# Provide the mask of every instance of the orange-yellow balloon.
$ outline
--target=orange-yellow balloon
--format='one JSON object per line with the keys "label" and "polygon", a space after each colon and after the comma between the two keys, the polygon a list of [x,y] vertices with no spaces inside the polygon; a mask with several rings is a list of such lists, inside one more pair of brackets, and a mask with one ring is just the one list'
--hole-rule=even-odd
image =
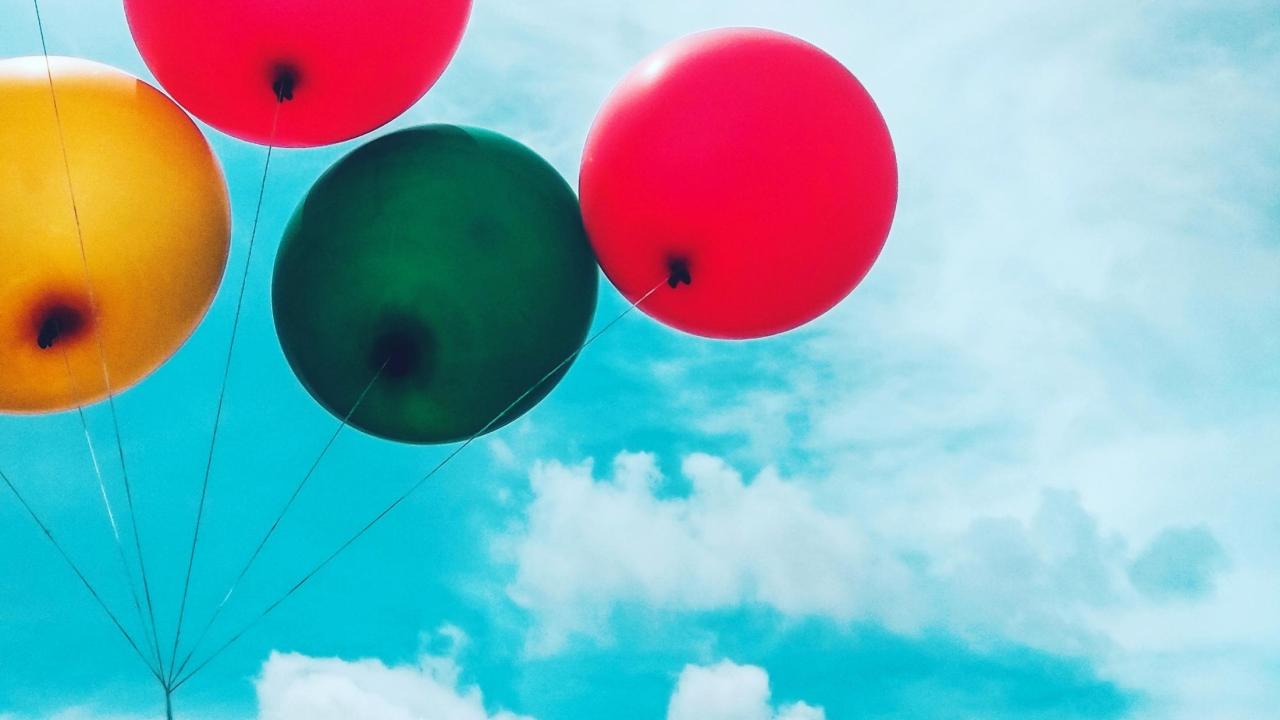
{"label": "orange-yellow balloon", "polygon": [[165,361],[188,338],[211,304],[226,265],[230,228],[229,204],[222,170],[200,131],[172,101],[148,84],[113,68],[81,59],[51,57],[53,94],[43,56],[0,61],[0,412],[48,412],[86,404],[133,385]]}

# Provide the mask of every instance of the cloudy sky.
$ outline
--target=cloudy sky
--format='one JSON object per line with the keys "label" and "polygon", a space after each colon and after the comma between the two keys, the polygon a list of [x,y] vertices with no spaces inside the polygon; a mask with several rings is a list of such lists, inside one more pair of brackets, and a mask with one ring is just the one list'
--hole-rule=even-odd
{"label": "cloudy sky", "polygon": [[[879,102],[895,138],[903,177],[897,222],[881,261],[860,289],[830,315],[797,333],[753,343],[703,342],[632,315],[591,348],[551,397],[527,417],[468,450],[433,483],[179,692],[179,718],[286,720],[789,720],[1027,718],[1251,719],[1272,715],[1280,700],[1280,126],[1280,7],[1272,0],[867,3],[848,0],[539,0],[479,0],[460,53],[438,87],[392,128],[437,121],[490,127],[528,143],[573,180],[589,122],[614,83],[646,53],[693,30],[751,24],[792,32],[829,50],[857,74]],[[207,618],[253,543],[336,424],[295,382],[274,339],[268,297],[272,256],[286,218],[315,177],[356,143],[279,154],[273,163],[210,500],[208,533],[193,592],[192,616]],[[158,688],[7,494],[0,504],[0,719],[151,720],[161,712]],[[228,281],[204,324],[176,358],[118,402],[163,633],[171,631],[236,289]],[[346,432],[213,636],[224,640],[448,451],[400,446]],[[0,419],[0,466],[28,491],[117,607],[129,607],[75,414]],[[95,58],[147,78],[116,1],[43,0],[52,52]],[[264,150],[209,131],[232,188],[236,227],[231,268],[243,261]],[[39,53],[34,14],[27,0],[0,0],[0,56]],[[110,416],[99,406],[88,413],[96,442],[112,443]],[[604,285],[599,318],[613,318],[624,303]]]}

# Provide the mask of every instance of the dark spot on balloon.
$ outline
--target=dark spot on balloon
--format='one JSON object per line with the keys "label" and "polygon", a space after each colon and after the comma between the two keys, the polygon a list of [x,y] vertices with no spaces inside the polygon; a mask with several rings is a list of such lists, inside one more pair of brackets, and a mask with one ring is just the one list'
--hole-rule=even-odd
{"label": "dark spot on balloon", "polygon": [[387,328],[376,336],[370,353],[370,364],[375,371],[381,368],[383,377],[394,380],[422,374],[428,371],[434,348],[432,333],[415,320],[409,319],[399,319],[388,324]]}
{"label": "dark spot on balloon", "polygon": [[53,345],[61,331],[60,325],[55,318],[48,318],[41,327],[37,337],[37,344],[42,349],[48,349]]}
{"label": "dark spot on balloon", "polygon": [[68,302],[53,300],[39,306],[34,314],[33,329],[36,343],[39,348],[46,350],[52,348],[58,342],[71,340],[82,334],[86,327],[87,314],[84,309]]}
{"label": "dark spot on balloon", "polygon": [[673,257],[668,259],[668,270],[669,274],[667,282],[672,289],[677,288],[680,284],[688,285],[692,285],[692,278],[689,265],[687,258],[679,257]]}
{"label": "dark spot on balloon", "polygon": [[279,63],[274,68],[272,74],[272,90],[278,102],[282,103],[293,99],[293,94],[297,84],[299,75],[296,67],[288,63]]}

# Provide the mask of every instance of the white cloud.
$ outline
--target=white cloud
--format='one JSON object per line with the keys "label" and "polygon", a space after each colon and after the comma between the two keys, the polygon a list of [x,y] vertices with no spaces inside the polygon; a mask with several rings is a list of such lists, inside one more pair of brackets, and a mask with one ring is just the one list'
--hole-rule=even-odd
{"label": "white cloud", "polygon": [[603,628],[613,607],[620,603],[639,603],[659,609],[707,610],[757,601],[790,613],[852,617],[874,602],[875,583],[863,581],[875,560],[858,528],[820,510],[806,493],[766,472],[748,487],[728,466],[708,456],[691,456],[684,467],[694,489],[689,499],[661,499],[655,495],[660,478],[652,455],[622,454],[615,462],[611,481],[595,483],[590,464],[570,468],[554,463],[538,465],[532,475],[535,496],[525,533],[512,542],[519,573],[510,591],[516,602],[536,612],[544,620],[548,647],[554,647],[564,633],[588,627]]}
{"label": "white cloud", "polygon": [[668,707],[667,720],[826,720],[825,712],[821,709],[799,702],[775,708],[771,703],[771,693],[768,674],[760,667],[739,665],[727,660],[711,666],[687,665],[682,672]]}
{"label": "white cloud", "polygon": [[[389,666],[378,660],[349,661],[308,657],[296,654],[273,653],[264,665],[257,683],[260,720],[523,720],[529,720],[506,711],[489,714],[479,687],[460,685],[460,669],[451,654],[444,656],[424,655],[416,665]],[[445,628],[444,637],[456,644],[461,638],[456,628]]]}
{"label": "white cloud", "polygon": [[[378,660],[349,661],[333,658],[314,658],[292,653],[273,653],[264,664],[256,684],[259,702],[258,720],[535,720],[502,710],[490,715],[479,688],[460,686],[460,670],[454,655],[468,640],[461,630],[448,625],[436,634],[450,647],[444,655],[423,655],[415,665],[389,666]],[[824,709],[801,702],[774,704],[768,674],[760,667],[736,664],[727,660],[711,666],[687,665],[681,672],[669,702],[666,720],[826,720]],[[89,706],[75,706],[55,712],[44,720],[159,720],[158,716],[101,712]],[[0,713],[0,720],[35,720],[8,713]]]}
{"label": "white cloud", "polygon": [[[533,720],[527,717],[500,710],[489,713],[480,688],[463,684],[456,657],[468,640],[462,630],[448,624],[424,639],[440,649],[439,654],[423,653],[416,663],[392,667],[377,659],[351,661],[335,658],[315,658],[293,653],[273,653],[263,665],[256,684],[259,709],[256,720]],[[42,720],[160,720],[158,715],[110,713],[92,705],[79,705],[41,716]],[[179,705],[180,717],[222,718],[222,715],[195,714],[192,709]],[[0,720],[36,720],[22,716],[0,713]]]}
{"label": "white cloud", "polygon": [[509,595],[539,621],[530,645],[534,652],[554,652],[575,634],[607,637],[610,617],[619,609],[634,608],[671,612],[699,612],[765,606],[786,617],[820,617],[842,622],[872,620],[904,633],[940,627],[979,644],[1007,639],[1057,651],[1086,652],[1104,643],[1092,618],[1098,609],[1131,607],[1142,601],[1128,583],[1129,552],[1123,538],[1102,533],[1071,491],[1047,491],[1026,516],[996,515],[977,518],[957,532],[920,532],[927,518],[889,533],[865,521],[866,509],[844,505],[811,483],[787,481],[768,468],[749,482],[721,459],[695,454],[684,460],[681,473],[691,486],[686,494],[672,493],[650,454],[621,454],[615,461],[611,478],[595,479],[592,465],[540,464],[532,473],[534,495],[526,523],[500,546],[517,567]]}
{"label": "white cloud", "polygon": [[[425,657],[417,667],[389,667],[378,661],[349,662],[332,659],[317,659],[288,654],[274,654],[266,663],[258,683],[260,703],[259,720],[475,720],[533,720],[506,712],[488,715],[478,688],[458,688],[459,669],[450,657]],[[768,676],[763,669],[725,661],[709,667],[691,665],[684,667],[669,703],[667,720],[827,720],[823,710],[800,702],[772,706]]]}
{"label": "white cloud", "polygon": [[[1153,720],[1192,718],[1217,707],[1216,717],[1246,720],[1276,697],[1275,684],[1262,681],[1280,662],[1274,643],[1280,620],[1269,605],[1280,589],[1280,577],[1268,570],[1241,571],[1204,552],[1220,552],[1216,535],[1203,526],[1195,528],[1193,543],[1168,543],[1188,535],[1186,528],[1161,529],[1149,540],[1105,530],[1072,490],[1047,490],[1025,511],[993,511],[956,527],[932,527],[933,507],[890,524],[873,509],[849,501],[850,494],[826,481],[786,480],[770,469],[748,482],[723,461],[702,454],[688,457],[681,468],[689,487],[663,479],[651,454],[623,454],[615,461],[610,478],[595,478],[592,465],[539,464],[532,475],[534,496],[525,525],[503,539],[499,549],[517,566],[509,595],[535,618],[529,648],[534,654],[558,652],[574,636],[608,643],[610,622],[618,611],[688,613],[765,606],[787,617],[825,617],[840,621],[870,620],[909,635],[920,629],[941,629],[967,639],[976,648],[1011,641],[1092,660],[1104,677],[1145,693],[1139,716]],[[1197,594],[1160,598],[1132,580],[1132,568],[1148,562],[1153,548],[1158,549],[1162,566],[1193,565]]]}

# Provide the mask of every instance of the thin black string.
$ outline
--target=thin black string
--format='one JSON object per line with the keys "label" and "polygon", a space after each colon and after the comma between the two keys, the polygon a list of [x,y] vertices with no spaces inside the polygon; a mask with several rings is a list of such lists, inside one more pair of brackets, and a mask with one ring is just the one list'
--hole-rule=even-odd
{"label": "thin black string", "polygon": [[49,527],[41,518],[6,474],[0,469],[0,479],[7,487],[83,585],[114,626],[121,634],[140,660],[161,684],[165,684],[162,675],[151,664],[138,644],[105,602],[83,572],[56,538]]}
{"label": "thin black string", "polygon": [[99,314],[76,199],[69,158],[51,67],[39,0],[33,0],[59,141],[76,230],[90,308],[92,325],[103,376],[107,399],[112,419],[116,445],[137,557],[156,655],[160,656],[157,628],[153,602],[148,578],[131,485],[128,473],[120,426],[102,337],[98,327]]}
{"label": "thin black string", "polygon": [[242,270],[237,300],[217,403],[198,507],[183,588],[170,662],[171,670],[176,661],[182,634],[193,571],[205,510],[220,424],[223,412],[236,341],[247,288],[247,283],[265,192],[281,108],[284,100],[278,100],[273,116],[272,126],[260,183],[259,191],[246,254]]}
{"label": "thin black string", "polygon": [[200,672],[263,620],[381,521],[418,491],[440,471],[477,439],[486,433],[513,409],[546,382],[570,364],[584,351],[659,290],[669,279],[665,278],[588,338],[557,365],[527,389],[485,425],[452,451],[426,474],[411,486],[298,581],[280,597],[273,602],[203,661],[172,686],[175,691]]}
{"label": "thin black string", "polygon": [[[138,618],[144,634],[149,630],[143,612],[141,599],[126,554],[100,465],[95,447],[81,400],[79,385],[76,381],[70,362],[69,354],[64,343],[61,352],[67,376],[72,401],[76,408],[104,507],[114,539],[118,554]],[[158,648],[157,638],[151,637],[153,648]],[[160,666],[162,659],[156,654],[156,668]],[[158,668],[152,672],[159,672]]]}
{"label": "thin black string", "polygon": [[377,371],[351,408],[341,421],[279,512],[271,525],[239,572],[194,643],[191,649],[184,657],[181,663],[175,666],[171,664],[170,682],[180,675],[196,654],[233,595],[283,521],[295,502],[343,431],[349,426],[351,419],[362,405],[367,396],[381,377],[390,361],[388,358]]}

